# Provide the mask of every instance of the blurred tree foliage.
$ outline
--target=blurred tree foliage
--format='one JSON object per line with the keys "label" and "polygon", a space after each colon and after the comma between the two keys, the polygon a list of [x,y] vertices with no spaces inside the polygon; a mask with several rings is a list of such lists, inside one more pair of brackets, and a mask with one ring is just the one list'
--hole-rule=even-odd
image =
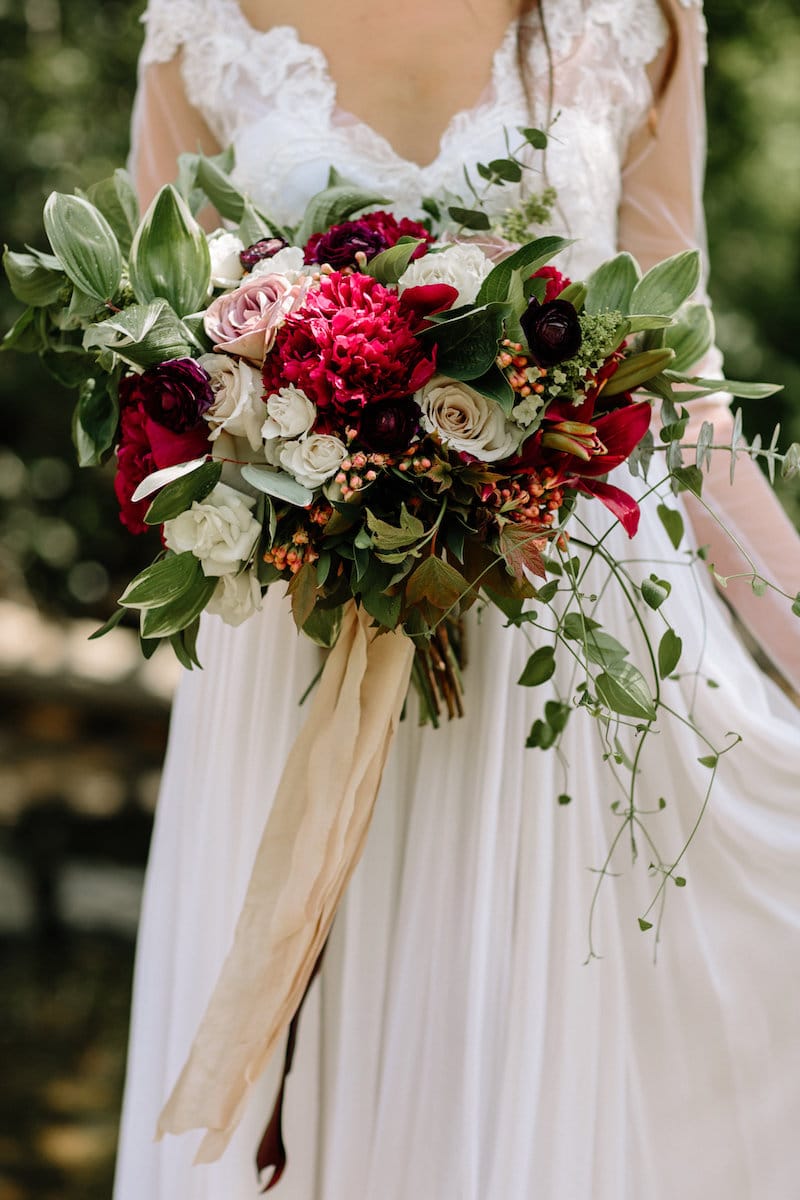
{"label": "blurred tree foliage", "polygon": [[[706,0],[711,37],[709,84],[710,155],[707,198],[713,271],[711,287],[720,337],[731,376],[780,379],[787,391],[774,403],[746,407],[746,429],[769,433],[776,419],[782,420],[787,435],[800,436],[800,359],[797,344],[797,313],[800,308],[800,84],[800,17],[794,0]],[[15,248],[26,242],[44,246],[41,207],[50,190],[70,191],[104,177],[127,156],[129,116],[141,30],[137,22],[143,3],[107,0],[0,0],[0,153],[6,174],[0,197],[0,237]],[[0,592],[32,596],[40,603],[68,613],[108,613],[125,577],[151,557],[154,546],[122,534],[110,485],[112,470],[79,472],[73,464],[69,430],[72,400],[31,361],[10,354],[1,358],[0,385],[5,448],[0,450]],[[4,284],[0,299],[0,326],[9,327],[17,307]]]}

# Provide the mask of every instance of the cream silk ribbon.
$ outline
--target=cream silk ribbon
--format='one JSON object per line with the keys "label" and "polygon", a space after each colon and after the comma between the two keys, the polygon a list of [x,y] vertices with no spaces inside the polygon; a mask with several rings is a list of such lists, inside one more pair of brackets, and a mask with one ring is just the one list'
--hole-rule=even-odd
{"label": "cream silk ribbon", "polygon": [[413,643],[400,632],[375,636],[369,617],[351,603],[346,611],[339,639],[328,657],[306,721],[291,750],[260,843],[232,945],[182,1071],[158,1122],[158,1136],[206,1128],[195,1162],[212,1162],[224,1152],[242,1114],[248,1093],[278,1047],[301,1000],[345,888],[363,849],[387,754],[397,728],[409,680],[414,651]]}

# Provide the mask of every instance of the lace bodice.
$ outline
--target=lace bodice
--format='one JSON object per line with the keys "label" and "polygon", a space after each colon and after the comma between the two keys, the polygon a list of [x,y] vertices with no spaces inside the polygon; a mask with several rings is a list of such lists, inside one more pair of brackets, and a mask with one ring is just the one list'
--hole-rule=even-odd
{"label": "lace bodice", "polygon": [[[152,0],[145,16],[147,30],[143,62],[167,61],[182,47],[182,71],[188,99],[202,114],[221,145],[235,146],[238,180],[277,222],[296,222],[310,196],[324,186],[331,164],[353,181],[384,194],[400,212],[416,215],[422,197],[464,192],[463,165],[505,156],[504,129],[516,140],[515,126],[530,124],[531,116],[517,61],[517,22],[511,24],[494,57],[491,84],[475,107],[455,114],[444,132],[435,159],[424,167],[401,157],[377,130],[338,107],[336,86],[322,50],[301,40],[293,27],[282,25],[260,33],[248,23],[236,0]],[[664,44],[669,31],[657,0],[543,0],[545,26],[553,57],[554,111],[558,114],[547,162],[548,177],[559,195],[558,225],[580,240],[571,253],[571,270],[584,271],[615,250],[622,164],[631,133],[642,121],[653,99],[646,68]],[[537,123],[546,121],[549,63],[539,13],[533,13],[530,63]],[[498,208],[515,204],[514,186],[496,193],[491,202]]]}

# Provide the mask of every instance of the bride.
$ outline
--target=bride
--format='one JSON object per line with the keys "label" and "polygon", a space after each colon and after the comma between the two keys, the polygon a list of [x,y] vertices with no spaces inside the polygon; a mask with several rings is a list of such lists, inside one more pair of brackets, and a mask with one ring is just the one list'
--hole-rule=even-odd
{"label": "bride", "polygon": [[[668,683],[671,712],[641,760],[638,788],[660,851],[671,862],[687,842],[702,810],[709,780],[703,744],[683,719],[689,714],[714,747],[742,741],[720,760],[709,804],[682,864],[687,886],[669,889],[654,966],[654,933],[636,925],[655,891],[648,847],[622,848],[598,876],[619,821],[612,808],[619,788],[591,721],[572,720],[565,737],[566,766],[524,742],[543,700],[516,685],[528,644],[489,612],[472,628],[466,716],[435,732],[404,722],[390,758],[365,852],[337,917],[323,969],[306,1002],[283,1117],[289,1165],[275,1192],[285,1200],[645,1200],[790,1200],[797,1195],[796,1125],[800,1102],[800,1042],[795,1002],[800,961],[799,727],[795,708],[750,659],[704,571],[671,542],[648,504],[635,544],[612,529],[608,548],[671,581],[669,612],[693,669]],[[553,227],[577,239],[567,263],[574,279],[623,246],[645,267],[688,246],[702,245],[704,17],[695,0],[541,0],[540,6],[507,0],[406,0],[402,7],[356,0],[150,0],[135,119],[133,162],[143,202],[174,175],[179,152],[234,144],[237,179],[277,221],[294,222],[333,167],[386,196],[398,212],[419,216],[421,198],[463,189],[463,167],[504,154],[503,130],[557,116],[546,169],[559,198]],[[184,677],[177,697],[143,907],[115,1200],[255,1200],[259,1190],[253,1158],[279,1083],[281,1060],[253,1084],[239,1128],[219,1162],[192,1166],[201,1132],[153,1141],[158,1114],[177,1078],[229,947],[269,804],[301,716],[296,702],[315,673],[315,650],[295,635],[284,599],[272,588],[261,615],[234,630],[209,617],[202,630],[202,671]],[[717,453],[703,494],[763,573],[793,595],[800,587],[800,543],[750,459],[740,460],[731,490],[726,456]],[[800,686],[800,629],[784,601],[755,597],[748,582],[732,580],[726,595],[784,675]],[[693,537],[724,576],[748,569],[705,507],[692,509]],[[714,419],[718,441],[730,436],[725,403],[710,400],[692,415]],[[625,608],[609,591],[603,599],[603,627],[624,631]],[[598,533],[607,527],[606,511],[587,501],[583,517]]]}

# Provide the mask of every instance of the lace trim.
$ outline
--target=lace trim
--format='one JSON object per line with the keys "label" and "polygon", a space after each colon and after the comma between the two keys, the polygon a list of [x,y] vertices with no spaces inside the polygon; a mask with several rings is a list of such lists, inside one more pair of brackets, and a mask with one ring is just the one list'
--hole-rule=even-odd
{"label": "lace trim", "polygon": [[[582,37],[602,28],[611,37],[622,61],[629,67],[644,67],[654,59],[665,44],[669,33],[668,25],[657,0],[587,0],[540,0],[540,12],[533,13],[542,37],[545,62],[547,42],[555,62],[563,61],[569,57]],[[679,0],[682,5],[700,5],[702,0]]]}

